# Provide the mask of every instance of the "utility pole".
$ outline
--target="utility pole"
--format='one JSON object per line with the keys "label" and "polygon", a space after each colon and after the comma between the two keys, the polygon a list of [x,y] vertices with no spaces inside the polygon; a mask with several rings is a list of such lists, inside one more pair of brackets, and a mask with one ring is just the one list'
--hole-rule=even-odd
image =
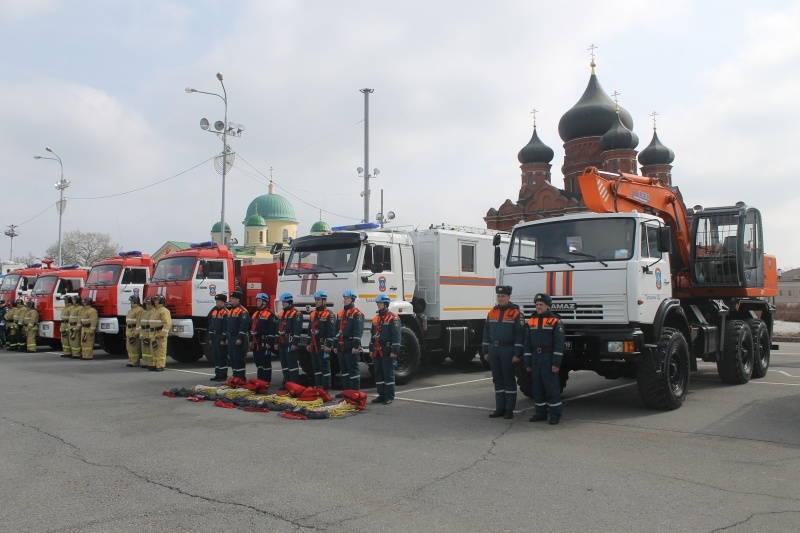
{"label": "utility pole", "polygon": [[364,215],[363,222],[368,223],[370,219],[369,208],[369,203],[370,191],[369,180],[371,176],[369,172],[369,95],[375,90],[367,88],[359,90],[364,94],[364,165],[363,169],[364,177],[364,190],[362,194],[364,198]]}

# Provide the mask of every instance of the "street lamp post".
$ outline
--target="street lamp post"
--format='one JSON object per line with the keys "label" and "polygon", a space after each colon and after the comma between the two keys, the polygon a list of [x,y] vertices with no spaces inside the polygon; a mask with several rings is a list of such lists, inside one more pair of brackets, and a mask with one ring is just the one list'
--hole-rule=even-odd
{"label": "street lamp post", "polygon": [[227,118],[227,95],[223,80],[223,75],[217,72],[216,76],[222,86],[223,94],[201,91],[188,87],[185,89],[186,93],[197,93],[211,95],[219,97],[224,102],[224,122],[216,121],[214,124],[214,130],[210,130],[210,122],[205,118],[201,119],[200,126],[202,130],[214,133],[223,140],[223,146],[221,172],[222,178],[221,211],[221,224],[220,229],[222,237],[222,243],[226,245],[225,214],[225,199],[226,177],[228,162],[228,150],[227,139],[228,135],[236,137],[240,137],[245,128],[240,124],[228,123]]}
{"label": "street lamp post", "polygon": [[59,162],[61,171],[61,176],[59,182],[53,185],[60,193],[60,199],[57,208],[59,215],[58,240],[58,265],[62,266],[62,216],[65,209],[64,190],[70,186],[71,182],[64,179],[63,164],[61,159],[50,147],[46,147],[46,151],[50,152],[55,157],[44,157],[36,155],[33,159],[44,159],[55,160]]}
{"label": "street lamp post", "polygon": [[20,234],[15,230],[19,227],[16,225],[12,224],[7,226],[8,229],[3,233],[10,238],[10,249],[9,260],[13,262],[13,238]]}

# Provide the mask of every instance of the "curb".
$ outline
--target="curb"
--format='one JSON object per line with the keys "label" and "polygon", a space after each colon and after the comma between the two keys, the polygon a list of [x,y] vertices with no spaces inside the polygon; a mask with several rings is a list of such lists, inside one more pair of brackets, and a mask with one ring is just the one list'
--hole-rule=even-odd
{"label": "curb", "polygon": [[795,343],[800,342],[800,337],[796,336],[787,336],[773,335],[772,341],[775,342],[791,342]]}

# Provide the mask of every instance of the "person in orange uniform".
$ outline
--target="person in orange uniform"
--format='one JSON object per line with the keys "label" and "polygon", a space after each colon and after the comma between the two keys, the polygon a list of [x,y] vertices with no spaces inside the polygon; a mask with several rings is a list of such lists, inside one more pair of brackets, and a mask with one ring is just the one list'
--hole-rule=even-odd
{"label": "person in orange uniform", "polygon": [[324,291],[316,291],[314,295],[315,303],[315,309],[310,314],[309,330],[310,338],[309,352],[311,357],[312,366],[314,373],[314,385],[328,390],[331,386],[331,367],[330,356],[335,336],[336,316],[328,310],[326,305],[327,295]]}
{"label": "person in orange uniform", "polygon": [[381,403],[388,405],[392,403],[395,396],[395,369],[401,345],[401,323],[399,317],[389,310],[390,298],[383,293],[374,298],[378,308],[378,313],[372,321],[370,348],[375,376],[375,380],[378,396],[372,400],[372,403]]}
{"label": "person in orange uniform", "polygon": [[277,317],[269,308],[269,295],[265,293],[258,293],[256,297],[257,310],[253,313],[251,321],[251,338],[253,354],[257,370],[257,379],[270,383],[272,379],[272,351],[275,346],[275,341],[277,333]]}
{"label": "person in orange uniform", "polygon": [[565,346],[565,328],[559,317],[549,311],[551,297],[545,293],[538,293],[534,298],[537,313],[528,320],[525,331],[524,352],[524,365],[528,372],[532,373],[532,385],[535,414],[528,420],[532,422],[548,420],[551,425],[557,425],[562,415],[562,406],[559,373]]}
{"label": "person in orange uniform", "polygon": [[240,303],[242,296],[241,291],[232,291],[230,295],[230,306],[226,320],[226,334],[229,362],[231,366],[233,377],[242,379],[246,379],[246,370],[245,357],[249,348],[250,315],[246,308]]}
{"label": "person in orange uniform", "polygon": [[497,418],[512,419],[517,399],[517,387],[514,364],[521,361],[525,330],[524,317],[518,306],[510,302],[512,286],[496,286],[496,295],[497,303],[489,313],[484,327],[482,349],[484,360],[490,363],[495,392],[496,409],[488,417]]}

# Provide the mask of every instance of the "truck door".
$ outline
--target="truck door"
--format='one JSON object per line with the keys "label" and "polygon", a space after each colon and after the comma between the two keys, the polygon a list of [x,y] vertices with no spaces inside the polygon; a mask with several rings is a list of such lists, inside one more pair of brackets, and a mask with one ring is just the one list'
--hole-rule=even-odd
{"label": "truck door", "polygon": [[402,275],[401,281],[402,283],[401,293],[403,294],[403,300],[410,302],[413,298],[416,287],[415,260],[414,255],[414,249],[411,245],[405,244],[400,244],[400,251]]}
{"label": "truck door", "polygon": [[118,288],[118,293],[117,304],[119,316],[125,316],[130,309],[130,297],[134,295],[139,296],[141,304],[143,300],[143,289],[147,279],[148,272],[146,268],[127,267],[123,271]]}
{"label": "truck door", "polygon": [[[640,223],[640,244],[639,259],[636,263],[636,273],[628,273],[638,277],[637,282],[638,291],[630,291],[629,297],[633,300],[629,302],[631,310],[638,309],[640,319],[646,321],[652,320],[662,300],[671,296],[671,278],[669,264],[663,257],[662,253],[658,251],[658,232],[660,225],[654,221]],[[638,300],[643,300],[642,304],[638,304]]]}
{"label": "truck door", "polygon": [[[370,290],[367,299],[373,300],[379,294],[386,294],[393,300],[398,299],[402,300],[402,278],[398,273],[402,270],[395,263],[398,258],[394,257],[392,245],[388,244],[376,244],[370,243],[365,247],[364,258],[362,264],[362,279],[366,277],[370,283],[374,281],[374,292]],[[378,264],[380,268],[373,268]]]}

